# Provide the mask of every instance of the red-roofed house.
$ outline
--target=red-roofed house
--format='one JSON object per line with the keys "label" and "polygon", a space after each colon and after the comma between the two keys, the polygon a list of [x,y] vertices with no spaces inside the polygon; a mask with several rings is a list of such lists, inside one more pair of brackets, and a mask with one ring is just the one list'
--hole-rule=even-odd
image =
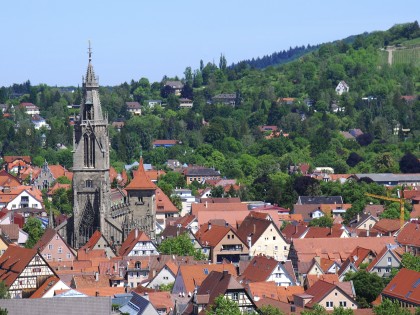
{"label": "red-roofed house", "polygon": [[10,173],[16,173],[16,174],[27,166],[31,165],[32,161],[30,156],[4,156],[3,158],[4,166],[5,170]]}
{"label": "red-roofed house", "polygon": [[25,110],[26,114],[31,115],[39,115],[40,113],[39,108],[37,106],[32,103],[26,102],[24,102],[19,105],[19,106]]}
{"label": "red-roofed house", "polygon": [[156,273],[156,274],[150,281],[146,286],[148,288],[158,289],[162,285],[168,285],[175,282],[175,279],[178,271],[178,267],[174,262],[170,261],[168,261],[162,269]]}
{"label": "red-roofed house", "polygon": [[415,271],[403,268],[397,274],[389,283],[383,290],[381,294],[382,298],[386,298],[397,301],[404,307],[416,307],[420,306],[420,272]]}
{"label": "red-roofed house", "polygon": [[[247,217],[242,222],[240,226],[237,230],[237,234],[242,240],[248,244],[250,256],[265,255],[278,260],[284,260],[287,258],[289,250],[289,245],[278,228],[269,215],[264,215],[264,214],[251,211]],[[266,219],[260,217],[263,215]]]}
{"label": "red-roofed house", "polygon": [[275,282],[277,286],[293,286],[297,285],[297,283],[295,275],[291,261],[278,261],[273,258],[265,257],[267,256],[258,255],[253,258],[246,269],[244,271],[240,278],[246,283],[251,282],[271,281]]}
{"label": "red-roofed house", "polygon": [[323,306],[327,311],[332,310],[336,307],[341,306],[345,308],[355,309],[359,308],[354,298],[342,289],[336,284],[331,283],[321,280],[319,280],[314,284],[307,290],[302,294],[298,294],[294,295],[294,304],[299,307],[312,308],[317,304]]}
{"label": "red-roofed house", "polygon": [[392,268],[399,268],[401,265],[402,254],[403,254],[402,248],[397,245],[386,245],[383,249],[367,267],[366,271],[370,272],[374,272],[378,274],[380,277],[389,276]]}
{"label": "red-roofed house", "polygon": [[179,142],[179,140],[154,140],[152,144],[153,148],[162,147],[171,147],[178,144]]}
{"label": "red-roofed house", "polygon": [[151,240],[144,232],[140,231],[135,227],[128,235],[125,241],[121,245],[119,252],[119,256],[145,256],[158,255],[157,249]]}
{"label": "red-roofed house", "polygon": [[67,285],[57,277],[55,276],[51,276],[45,281],[43,285],[38,288],[30,297],[31,299],[36,298],[50,298],[54,296],[55,295],[55,291],[69,290],[71,288]]}
{"label": "red-roofed house", "polygon": [[219,263],[225,259],[231,262],[238,263],[241,256],[248,256],[249,250],[246,242],[242,241],[238,234],[234,231],[230,225],[221,225],[209,223],[202,225],[196,234],[197,239],[200,243],[204,250],[204,252],[207,247],[210,251],[209,258],[214,263],[218,262]]}
{"label": "red-roofed house", "polygon": [[64,167],[60,165],[50,165],[45,161],[38,176],[34,177],[34,184],[39,190],[45,189],[49,189],[53,182],[57,180],[60,177],[66,177],[70,182],[73,177],[73,173],[69,171]]}
{"label": "red-roofed house", "polygon": [[420,255],[420,224],[416,222],[410,222],[406,224],[398,234],[396,238],[397,243],[404,247],[406,252],[410,252],[414,255]]}
{"label": "red-roofed house", "polygon": [[47,262],[63,262],[63,264],[68,263],[67,265],[71,265],[71,263],[75,258],[73,251],[56,230],[51,228],[47,228],[42,236],[34,246],[38,251],[44,258]]}
{"label": "red-roofed house", "polygon": [[11,245],[0,258],[0,281],[4,281],[12,298],[28,298],[38,289],[42,286],[47,279],[52,276],[57,276],[55,273],[43,258],[35,249],[28,249]]}
{"label": "red-roofed house", "polygon": [[117,256],[109,243],[102,234],[99,230],[96,230],[86,244],[80,248],[80,250],[87,251],[100,250],[104,250],[107,257],[111,258]]}

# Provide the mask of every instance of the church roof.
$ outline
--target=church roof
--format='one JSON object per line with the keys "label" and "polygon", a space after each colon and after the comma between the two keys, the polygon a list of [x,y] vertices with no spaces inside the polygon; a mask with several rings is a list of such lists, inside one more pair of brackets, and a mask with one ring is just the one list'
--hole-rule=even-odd
{"label": "church roof", "polygon": [[143,160],[141,157],[140,160],[139,166],[137,172],[133,173],[134,177],[132,181],[124,188],[127,190],[156,190],[157,186],[153,183],[147,175],[144,169]]}

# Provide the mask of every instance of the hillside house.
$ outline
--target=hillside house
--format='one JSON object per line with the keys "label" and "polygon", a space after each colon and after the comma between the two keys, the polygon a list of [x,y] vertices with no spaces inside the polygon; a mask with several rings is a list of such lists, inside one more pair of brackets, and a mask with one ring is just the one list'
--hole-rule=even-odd
{"label": "hillside house", "polygon": [[39,108],[35,105],[31,103],[30,103],[25,102],[20,104],[20,107],[24,109],[25,113],[32,116],[33,115],[39,115],[40,113]]}
{"label": "hillside house", "polygon": [[139,102],[127,102],[125,103],[127,107],[127,111],[133,115],[141,116],[141,106]]}
{"label": "hillside house", "polygon": [[223,94],[219,94],[212,97],[212,103],[215,104],[222,104],[232,106],[236,106],[236,101],[237,97],[236,93],[232,93],[230,94],[225,93]]}
{"label": "hillside house", "polygon": [[342,95],[343,93],[347,93],[349,92],[349,88],[348,84],[344,81],[340,81],[336,87],[335,90],[337,95]]}

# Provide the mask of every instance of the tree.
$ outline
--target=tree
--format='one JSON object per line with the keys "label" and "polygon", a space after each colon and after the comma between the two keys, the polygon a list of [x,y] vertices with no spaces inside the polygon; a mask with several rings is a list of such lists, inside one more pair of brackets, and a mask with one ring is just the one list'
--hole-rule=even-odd
{"label": "tree", "polygon": [[359,163],[365,160],[361,157],[361,156],[354,152],[351,152],[349,156],[346,161],[347,165],[351,166],[349,167],[354,167]]}
{"label": "tree", "polygon": [[216,186],[212,188],[210,192],[211,196],[212,197],[216,198],[220,198],[223,197],[224,193],[224,191],[223,186]]}
{"label": "tree", "polygon": [[194,248],[194,246],[191,241],[187,233],[185,233],[173,238],[167,238],[160,244],[159,249],[160,254],[165,254],[174,255],[172,254],[183,256],[194,256],[195,259],[200,260],[205,258],[205,255],[199,250]]}
{"label": "tree", "polygon": [[420,162],[416,156],[411,153],[406,153],[401,159],[399,163],[400,171],[403,173],[420,173]]}
{"label": "tree", "polygon": [[325,308],[318,304],[315,304],[312,310],[305,310],[301,312],[301,315],[328,315],[328,313]]}
{"label": "tree", "polygon": [[309,226],[322,227],[332,227],[333,223],[333,221],[331,217],[324,215],[326,216],[319,217],[321,218],[316,218],[310,221]]}
{"label": "tree", "polygon": [[37,218],[33,217],[29,217],[26,222],[23,229],[25,232],[29,234],[28,240],[27,241],[25,245],[26,248],[33,248],[33,247],[38,241],[42,236],[44,232],[41,221]]}
{"label": "tree", "polygon": [[405,268],[410,269],[415,271],[420,272],[420,257],[418,256],[413,256],[412,254],[408,253],[403,253],[401,264],[403,268]]}
{"label": "tree", "polygon": [[264,315],[284,315],[284,312],[283,312],[277,308],[271,305],[265,305],[259,308],[259,314]]}
{"label": "tree", "polygon": [[206,313],[206,315],[241,315],[241,313],[238,305],[236,302],[226,298],[222,295],[220,295],[214,299],[213,303],[210,308]]}
{"label": "tree", "polygon": [[352,272],[346,274],[344,281],[348,281],[352,280],[355,288],[357,298],[356,299],[360,307],[367,308],[377,297],[382,291],[384,287],[383,279],[374,273],[370,273],[364,270],[360,270],[360,271],[352,273]]}
{"label": "tree", "polygon": [[388,299],[384,299],[381,304],[374,307],[372,312],[376,315],[408,315],[412,313],[407,309],[405,309],[401,307],[399,302],[395,300],[396,301],[392,301]]}
{"label": "tree", "polygon": [[5,281],[0,281],[0,299],[9,299],[10,297],[10,293],[9,295],[8,289],[5,283],[3,282]]}

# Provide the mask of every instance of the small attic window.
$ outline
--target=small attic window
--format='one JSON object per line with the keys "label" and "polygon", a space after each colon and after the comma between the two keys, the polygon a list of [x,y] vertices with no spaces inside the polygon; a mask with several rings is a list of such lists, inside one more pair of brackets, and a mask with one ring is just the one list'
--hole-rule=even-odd
{"label": "small attic window", "polygon": [[208,275],[209,272],[207,268],[204,269],[204,274],[207,275]]}

